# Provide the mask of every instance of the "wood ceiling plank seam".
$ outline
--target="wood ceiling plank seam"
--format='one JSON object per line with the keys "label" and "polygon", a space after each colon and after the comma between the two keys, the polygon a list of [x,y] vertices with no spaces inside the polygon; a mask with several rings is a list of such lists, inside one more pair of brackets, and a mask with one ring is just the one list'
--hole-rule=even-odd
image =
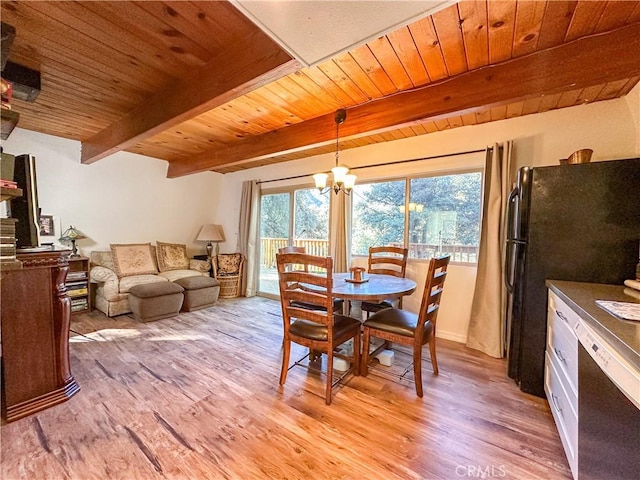
{"label": "wood ceiling plank seam", "polygon": [[[267,94],[270,94],[266,89],[262,88],[258,90],[248,93],[244,96],[251,99],[254,103],[265,106],[273,120],[274,128],[280,128],[297,123],[299,123],[303,120],[290,112],[283,107],[283,102],[275,102],[269,101]],[[274,96],[276,98],[280,97]]]}
{"label": "wood ceiling plank seam", "polygon": [[476,112],[476,123],[479,124],[487,123],[491,121],[491,117],[490,112],[489,110],[484,110],[482,111]]}
{"label": "wood ceiling plank seam", "polygon": [[334,82],[325,75],[322,71],[315,67],[310,67],[308,68],[304,68],[301,72],[323,90],[337,101],[341,108],[343,108],[351,104],[352,100],[340,89],[336,86]]}
{"label": "wood ceiling plank seam", "polygon": [[627,82],[621,89],[618,94],[620,96],[624,96],[628,94],[638,83],[640,81],[640,77],[638,76],[634,76],[636,77],[629,78]]}
{"label": "wood ceiling plank seam", "polygon": [[9,18],[3,15],[4,20],[9,22],[20,31],[20,40],[13,47],[18,47],[21,43],[34,44],[41,44],[44,38],[47,42],[47,52],[36,52],[42,60],[40,65],[36,69],[40,70],[43,76],[46,72],[46,63],[45,59],[52,58],[63,64],[67,64],[71,66],[78,65],[77,58],[80,54],[83,58],[83,62],[79,65],[86,73],[94,76],[98,73],[106,75],[112,78],[114,82],[123,87],[134,87],[137,83],[137,88],[146,88],[148,92],[155,90],[165,82],[160,75],[151,76],[139,73],[139,69],[128,63],[126,67],[113,68],[114,63],[107,54],[114,50],[105,51],[103,44],[95,44],[89,47],[85,42],[69,44],[69,37],[49,28],[44,24],[38,22],[25,25],[21,22],[16,21],[15,17]]}
{"label": "wood ceiling plank seam", "polygon": [[118,19],[122,28],[126,28],[140,39],[139,41],[160,46],[165,50],[180,55],[184,63],[192,67],[199,68],[211,61],[213,57],[211,53],[180,33],[165,22],[146,12],[133,2],[100,1],[86,3],[87,8],[104,18]]}
{"label": "wood ceiling plank seam", "polygon": [[558,100],[557,108],[564,108],[572,106],[579,104],[578,100],[579,100],[582,89],[575,89],[570,91],[562,92],[560,95],[559,102]]}
{"label": "wood ceiling plank seam", "polygon": [[578,0],[548,0],[545,7],[545,11],[537,47],[538,50],[542,50],[556,46],[563,43],[567,34]]}
{"label": "wood ceiling plank seam", "polygon": [[396,137],[390,131],[388,132],[384,132],[379,135],[383,138],[383,142],[394,141],[396,140]]}
{"label": "wood ceiling plank seam", "polygon": [[348,53],[365,73],[371,81],[382,94],[384,96],[395,93],[398,89],[393,82],[368,46],[366,44],[360,46]]}
{"label": "wood ceiling plank seam", "polygon": [[252,124],[256,125],[262,130],[269,131],[283,127],[283,122],[280,118],[276,109],[271,109],[271,105],[256,101],[248,95],[244,95],[229,103],[236,105],[245,105],[241,112],[241,118],[238,119],[243,125]]}
{"label": "wood ceiling plank seam", "polygon": [[490,111],[491,121],[496,121],[503,120],[507,118],[507,105],[498,105],[500,106],[495,106],[490,108]]}
{"label": "wood ceiling plank seam", "polygon": [[419,51],[428,74],[432,82],[446,78],[450,75],[447,71],[441,44],[436,32],[432,17],[430,16],[409,25],[409,29]]}
{"label": "wood ceiling plank seam", "polygon": [[100,116],[92,116],[91,109],[83,104],[80,105],[84,108],[75,107],[71,102],[61,104],[50,94],[41,94],[38,99],[39,101],[38,105],[29,102],[25,102],[18,99],[13,99],[12,102],[17,110],[21,112],[21,120],[28,118],[30,114],[35,114],[50,115],[52,119],[57,115],[64,117],[69,116],[74,117],[76,122],[89,121],[93,122],[98,125],[103,124],[108,124],[108,120],[104,119],[103,117],[115,116],[106,114],[99,110]]}
{"label": "wood ceiling plank seam", "polygon": [[[72,29],[77,30],[109,48],[117,51],[128,58],[130,62],[145,64],[163,75],[171,76],[171,72],[177,69],[184,68],[185,64],[177,59],[175,54],[159,58],[158,50],[149,44],[150,49],[145,50],[141,45],[140,39],[108,18],[96,16],[81,3],[71,2],[66,2],[63,8],[52,8],[40,13],[49,18],[53,18]],[[38,2],[32,2],[30,6],[37,10]],[[114,38],[118,38],[118,48],[114,48]],[[45,5],[54,5],[54,2],[44,2]]]}
{"label": "wood ceiling plank seam", "polygon": [[560,93],[556,93],[552,94],[547,94],[543,96],[540,106],[539,112],[545,112],[551,110],[556,109],[560,98]]}
{"label": "wood ceiling plank seam", "polygon": [[[216,108],[216,115],[224,119],[225,127],[234,132],[234,138],[244,138],[248,136],[258,135],[266,132],[270,130],[260,126],[258,123],[244,123],[242,119],[243,117],[243,108],[237,104],[227,103]],[[206,113],[200,116],[206,117],[208,114]]]}
{"label": "wood ceiling plank seam", "polygon": [[452,6],[436,13],[432,16],[436,34],[440,44],[449,78],[468,71],[469,69],[466,59],[466,55],[458,10],[456,4]]}
{"label": "wood ceiling plank seam", "polygon": [[380,98],[384,96],[373,81],[365,72],[358,62],[354,58],[350,51],[345,53],[334,58],[334,61],[338,66],[357,86],[364,94],[368,100]]}
{"label": "wood ceiling plank seam", "polygon": [[540,95],[535,97],[524,100],[523,105],[523,115],[527,115],[541,112],[540,111],[540,106],[542,102],[542,95]]}
{"label": "wood ceiling plank seam", "polygon": [[512,1],[497,0],[488,2],[489,47],[489,60],[490,64],[497,63],[511,59],[513,55],[515,27],[516,11],[517,3]]}
{"label": "wood ceiling plank seam", "polygon": [[451,129],[456,128],[463,126],[463,122],[461,116],[459,115],[454,115],[454,116],[447,118],[447,120],[449,124]]}
{"label": "wood ceiling plank seam", "polygon": [[524,105],[524,101],[519,101],[521,102],[516,102],[508,104],[507,107],[507,118],[515,118],[521,116],[523,111]]}
{"label": "wood ceiling plank seam", "polygon": [[175,142],[159,139],[154,141],[146,140],[135,146],[134,147],[150,152],[155,151],[153,158],[158,158],[169,161],[179,161],[185,159],[187,160],[193,156],[205,153],[208,149],[199,145],[191,144],[182,141],[180,146],[176,146]]}
{"label": "wood ceiling plank seam", "polygon": [[279,112],[282,122],[281,127],[279,128],[302,122],[304,118],[302,118],[291,111],[288,104],[280,97],[267,88],[269,86],[265,86],[250,93],[257,101],[267,105],[269,109]]}
{"label": "wood ceiling plank seam", "polygon": [[[143,101],[145,97],[143,94],[127,96],[115,89],[110,85],[105,83],[101,78],[97,78],[93,81],[89,82],[86,78],[81,78],[74,76],[73,70],[61,68],[50,63],[46,76],[47,82],[52,85],[52,90],[56,92],[62,90],[69,92],[70,95],[87,98],[92,98],[105,106],[109,105],[114,112],[119,112],[121,116],[123,111],[127,111],[134,107],[137,103]],[[42,78],[43,86],[45,78]]]}
{"label": "wood ceiling plank seam", "polygon": [[392,47],[412,82],[413,86],[423,86],[431,81],[423,61],[408,27],[403,27],[388,34],[387,37]]}
{"label": "wood ceiling plank seam", "polygon": [[622,79],[622,80],[607,82],[604,87],[601,91],[598,96],[598,100],[609,100],[618,97],[620,91],[627,83],[629,79]]}
{"label": "wood ceiling plank seam", "polygon": [[207,143],[217,142],[218,131],[220,131],[223,127],[222,121],[218,120],[218,116],[212,120],[204,119],[203,116],[199,116],[174,126],[162,132],[162,134],[173,133],[178,135],[187,134],[197,138],[204,138]]}
{"label": "wood ceiling plank seam", "polygon": [[[176,30],[196,43],[201,47],[205,49],[213,56],[217,55],[225,48],[225,44],[221,42],[220,33],[221,29],[219,25],[209,25],[208,29],[202,27],[198,20],[197,14],[194,16],[189,16],[183,13],[188,8],[194,5],[190,2],[183,1],[179,2],[173,2],[143,1],[138,3],[139,7]],[[196,22],[191,21],[195,17]]]}
{"label": "wood ceiling plank seam", "polygon": [[[445,131],[450,129],[450,127],[449,123],[446,118],[440,118],[442,119],[438,119],[434,120],[434,122],[439,131]],[[412,131],[413,129],[415,133],[415,128],[414,130],[412,126]]]}
{"label": "wood ceiling plank seam", "polygon": [[408,128],[413,132],[413,136],[417,136],[426,134],[428,133],[425,127],[422,123],[419,123],[412,125]]}
{"label": "wood ceiling plank seam", "polygon": [[209,136],[219,140],[225,139],[229,140],[231,139],[242,138],[244,129],[237,127],[234,122],[235,118],[229,115],[226,111],[224,112],[217,107],[215,110],[215,117],[212,117],[209,113],[197,116],[189,120],[190,123],[193,123],[210,130]]}
{"label": "wood ceiling plank seam", "polygon": [[328,77],[335,83],[337,87],[341,89],[349,96],[352,104],[359,104],[371,100],[344,71],[332,60],[325,61],[317,66]]}
{"label": "wood ceiling plank seam", "polygon": [[596,102],[600,93],[604,87],[604,83],[599,85],[595,85],[588,87],[582,89],[579,101],[581,104],[588,103]]}
{"label": "wood ceiling plank seam", "polygon": [[391,134],[395,140],[399,140],[402,139],[407,138],[405,134],[400,130],[398,129],[393,129],[395,130],[391,130],[388,132],[387,133]]}
{"label": "wood ceiling plank seam", "polygon": [[289,78],[289,82],[285,82],[281,79],[269,85],[265,86],[265,90],[278,97],[287,105],[289,110],[298,117],[304,120],[308,120],[317,116],[316,110],[312,105],[308,105],[305,101],[304,95],[300,93],[301,87],[294,81]]}
{"label": "wood ceiling plank seam", "polygon": [[590,35],[594,33],[605,9],[607,2],[599,1],[579,1],[574,12],[570,26],[565,37],[565,43],[584,36]]}
{"label": "wood ceiling plank seam", "polygon": [[[342,108],[342,104],[330,93],[323,89],[303,72],[307,69],[302,69],[290,75],[291,80],[298,84],[302,88],[311,96],[316,100],[322,100],[328,110],[333,111]],[[282,108],[286,110],[288,107],[282,104]],[[288,112],[292,115],[294,113]]]}
{"label": "wood ceiling plank seam", "polygon": [[383,36],[367,43],[372,53],[378,62],[392,81],[397,90],[402,91],[413,87],[411,80],[404,67],[398,58],[387,37]]}
{"label": "wood ceiling plank seam", "polygon": [[[633,11],[629,16],[625,24],[630,24],[638,22],[640,22],[640,2],[636,1],[635,2],[635,7]],[[618,3],[614,0],[612,0],[612,3]]]}
{"label": "wood ceiling plank seam", "polygon": [[[96,70],[84,71],[78,70],[68,63],[63,63],[64,59],[56,59],[49,57],[46,62],[38,67],[42,69],[41,74],[41,79],[44,84],[49,75],[67,79],[68,83],[79,88],[83,85],[98,91],[108,98],[134,105],[148,98],[150,94],[150,90],[141,88],[141,86],[136,84],[120,82],[120,80],[113,78],[109,80],[103,76],[95,75]],[[12,51],[12,59],[15,59],[18,64],[24,65],[20,60],[24,57],[20,54],[17,54],[18,48]]]}
{"label": "wood ceiling plank seam", "polygon": [[[165,141],[179,145],[182,141],[187,148],[203,148],[205,151],[207,148],[220,147],[226,145],[216,138],[212,138],[210,131],[197,128],[195,122],[185,122],[177,126],[179,128],[174,128],[166,130],[148,139],[151,143],[157,140]],[[139,143],[143,144],[146,140]]]}
{"label": "wood ceiling plank seam", "polygon": [[518,0],[516,11],[514,38],[513,56],[516,57],[528,54],[533,52],[537,49],[537,45],[540,35],[546,4],[545,2],[537,1],[528,1]]}
{"label": "wood ceiling plank seam", "polygon": [[471,70],[485,66],[489,64],[489,51],[488,26],[487,2],[471,1],[457,3],[462,31],[464,49],[468,68]]}
{"label": "wood ceiling plank seam", "polygon": [[635,8],[640,14],[640,2],[634,1],[621,2],[609,0],[606,5],[602,15],[596,27],[595,32],[602,32],[618,28],[627,24],[628,23],[634,23],[629,21],[633,14]]}
{"label": "wood ceiling plank seam", "polygon": [[475,113],[471,112],[463,114],[462,113],[461,117],[464,126],[468,126],[477,124],[476,123],[476,117]]}

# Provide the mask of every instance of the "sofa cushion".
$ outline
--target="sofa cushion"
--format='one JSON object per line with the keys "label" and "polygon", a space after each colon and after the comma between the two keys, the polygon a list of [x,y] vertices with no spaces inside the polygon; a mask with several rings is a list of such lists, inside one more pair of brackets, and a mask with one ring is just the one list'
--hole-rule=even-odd
{"label": "sofa cushion", "polygon": [[132,276],[124,277],[119,281],[119,293],[129,293],[132,288],[138,285],[150,284],[155,283],[167,283],[168,280],[158,275],[136,275]]}
{"label": "sofa cushion", "polygon": [[173,270],[169,271],[158,273],[158,276],[172,282],[177,280],[181,278],[196,276],[201,276],[206,275],[198,271],[192,270]]}
{"label": "sofa cushion", "polygon": [[189,265],[190,261],[187,252],[186,245],[182,244],[176,244],[157,241],[157,245],[156,249],[157,253],[158,267],[160,272],[175,270],[189,269]]}
{"label": "sofa cushion", "polygon": [[113,260],[117,275],[121,277],[136,275],[157,274],[158,272],[150,242],[142,244],[110,244],[111,251],[113,256]]}

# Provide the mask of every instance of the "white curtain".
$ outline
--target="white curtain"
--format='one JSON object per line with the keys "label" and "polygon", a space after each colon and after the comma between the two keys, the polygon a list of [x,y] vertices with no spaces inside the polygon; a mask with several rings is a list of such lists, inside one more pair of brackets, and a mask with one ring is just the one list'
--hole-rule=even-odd
{"label": "white curtain", "polygon": [[257,292],[257,242],[259,226],[259,212],[260,190],[258,182],[255,180],[243,181],[240,211],[239,229],[237,251],[243,254],[246,259],[241,288],[241,292],[247,297],[255,296]]}
{"label": "white curtain", "polygon": [[333,245],[333,251],[331,255],[333,258],[333,272],[347,272],[349,269],[349,262],[347,246],[347,217],[346,213],[347,206],[346,195],[342,192],[340,192],[335,199],[337,206],[336,212],[335,235]]}
{"label": "white curtain", "polygon": [[506,235],[505,217],[507,198],[511,189],[511,169],[513,142],[509,141],[501,145],[497,144],[487,149],[485,169],[483,211],[477,273],[467,340],[467,346],[481,351],[493,357],[500,358],[504,356],[504,335],[507,294],[503,279],[504,263],[504,254]]}

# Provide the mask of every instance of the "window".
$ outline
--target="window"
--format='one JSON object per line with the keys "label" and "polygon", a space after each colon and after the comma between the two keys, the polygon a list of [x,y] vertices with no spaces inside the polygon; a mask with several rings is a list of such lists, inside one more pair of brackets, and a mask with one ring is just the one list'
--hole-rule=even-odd
{"label": "window", "polygon": [[368,247],[375,245],[389,245],[408,246],[410,258],[427,259],[446,253],[451,254],[452,261],[476,263],[479,243],[482,172],[466,172],[466,173],[442,175],[376,183],[356,185],[353,202],[352,255],[368,255]]}
{"label": "window", "polygon": [[289,245],[304,246],[307,252],[314,255],[323,256],[329,255],[329,208],[330,196],[320,194],[316,188],[309,188],[277,193],[263,193],[261,198],[260,233],[260,259],[259,292],[274,295],[279,295],[278,279],[275,256],[279,248]]}
{"label": "window", "polygon": [[387,245],[404,245],[404,224],[405,215],[400,211],[400,207],[405,205],[406,180],[366,184],[355,184],[352,195],[353,208],[352,223],[352,255],[368,255],[368,246]]}

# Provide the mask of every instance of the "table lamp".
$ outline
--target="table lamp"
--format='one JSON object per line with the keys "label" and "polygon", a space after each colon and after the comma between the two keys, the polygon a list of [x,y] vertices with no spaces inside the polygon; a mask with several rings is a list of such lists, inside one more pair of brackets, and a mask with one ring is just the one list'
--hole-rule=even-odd
{"label": "table lamp", "polygon": [[70,226],[62,235],[59,239],[61,241],[70,241],[72,245],[72,253],[69,257],[81,257],[77,252],[76,241],[87,237],[74,227]]}
{"label": "table lamp", "polygon": [[207,241],[208,243],[206,247],[207,255],[212,258],[213,254],[213,247],[212,242],[216,242],[216,250],[215,254],[218,255],[219,251],[219,242],[225,241],[224,233],[221,225],[211,224],[204,224],[201,228],[196,240],[201,241]]}

